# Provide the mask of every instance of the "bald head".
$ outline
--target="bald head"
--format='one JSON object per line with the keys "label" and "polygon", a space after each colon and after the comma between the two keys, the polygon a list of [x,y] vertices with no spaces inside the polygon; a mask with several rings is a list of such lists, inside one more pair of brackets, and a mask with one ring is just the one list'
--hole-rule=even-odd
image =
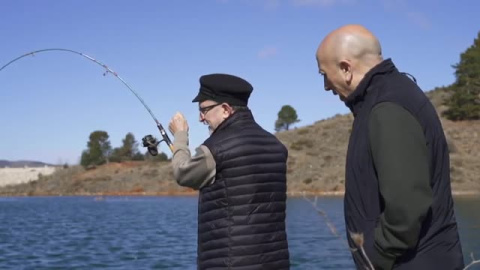
{"label": "bald head", "polygon": [[383,60],[380,43],[376,37],[371,32],[361,25],[346,25],[333,31],[326,36],[317,49],[316,56],[320,73],[330,77],[330,82],[325,81],[325,90],[333,90],[344,97],[348,96],[356,87],[367,72]]}
{"label": "bald head", "polygon": [[375,62],[374,65],[378,64],[382,59],[381,47],[379,41],[371,32],[361,25],[347,25],[333,31],[327,35],[320,45],[317,51],[317,56],[325,56],[328,58],[333,58],[338,61],[343,58],[366,62]]}

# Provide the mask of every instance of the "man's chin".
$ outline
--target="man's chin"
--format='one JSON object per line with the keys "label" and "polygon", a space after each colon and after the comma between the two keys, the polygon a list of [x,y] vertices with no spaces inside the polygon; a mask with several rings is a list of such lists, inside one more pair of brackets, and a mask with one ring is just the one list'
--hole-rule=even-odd
{"label": "man's chin", "polygon": [[213,127],[209,126],[208,129],[210,136],[215,130]]}

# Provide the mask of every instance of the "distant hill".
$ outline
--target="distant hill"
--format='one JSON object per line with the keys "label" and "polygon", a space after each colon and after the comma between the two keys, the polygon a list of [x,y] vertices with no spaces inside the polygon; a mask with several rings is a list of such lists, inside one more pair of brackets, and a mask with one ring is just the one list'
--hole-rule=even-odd
{"label": "distant hill", "polygon": [[30,167],[39,167],[50,166],[54,166],[54,165],[42,162],[36,161],[22,160],[18,161],[0,160],[0,168],[4,168],[6,167],[13,168]]}

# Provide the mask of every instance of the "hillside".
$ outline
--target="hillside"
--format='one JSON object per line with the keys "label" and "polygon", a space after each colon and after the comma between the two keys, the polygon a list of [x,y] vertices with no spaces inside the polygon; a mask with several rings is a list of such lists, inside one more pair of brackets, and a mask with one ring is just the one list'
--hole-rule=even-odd
{"label": "hillside", "polygon": [[75,166],[68,168],[58,168],[56,172],[51,175],[42,177],[38,180],[27,183],[0,188],[0,195],[14,196],[17,195],[37,196],[50,195],[152,195],[189,194],[193,191],[180,187],[174,182],[172,173],[168,162],[132,161],[133,162],[116,163],[112,163],[98,167],[94,169],[86,170],[79,166]]}
{"label": "hillside", "polygon": [[[139,162],[113,163],[90,170],[85,170],[79,167],[73,167],[65,169],[58,169],[56,173],[33,182],[19,185],[0,188],[0,195],[135,195],[196,194],[192,191],[178,186],[174,181],[169,162],[147,162]],[[291,195],[302,192],[316,193],[331,192],[341,192],[344,188],[344,176],[345,156],[353,118],[351,114],[334,116],[334,117],[316,122],[315,124],[276,134],[289,150],[288,169],[288,189]],[[452,187],[456,193],[465,193],[480,192],[480,121],[470,121],[454,122],[441,118],[450,148],[451,164]],[[441,101],[446,94],[441,88],[427,93],[440,114],[445,109]]]}
{"label": "hillside", "polygon": [[[336,191],[344,189],[344,178],[345,156],[354,115],[348,114],[346,115],[338,115],[332,118],[316,122],[314,125],[308,126],[277,134],[278,138],[289,148],[289,190],[293,192],[302,191],[320,192],[325,191]],[[450,151],[452,189],[457,193],[480,193],[480,121],[467,121],[453,122],[441,117]],[[439,115],[447,108],[441,102],[448,95],[441,87],[426,93],[436,108]]]}

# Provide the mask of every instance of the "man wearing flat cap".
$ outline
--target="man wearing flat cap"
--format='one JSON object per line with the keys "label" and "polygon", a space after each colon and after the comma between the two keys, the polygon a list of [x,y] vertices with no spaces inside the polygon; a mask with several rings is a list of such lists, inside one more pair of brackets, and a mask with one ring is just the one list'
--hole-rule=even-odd
{"label": "man wearing flat cap", "polygon": [[232,75],[224,74],[211,74],[200,77],[200,90],[192,102],[198,102],[201,122],[209,126],[210,137],[196,149],[196,153],[192,157],[188,145],[188,123],[180,112],[172,117],[169,128],[174,136],[174,151],[172,161],[174,176],[179,185],[199,190],[198,219],[198,250],[197,265],[198,269],[240,269],[244,270],[265,269],[289,269],[289,253],[285,227],[286,193],[286,164],[288,153],[284,145],[273,135],[265,130],[256,123],[248,106],[248,100],[253,89],[252,85],[243,79]]}

